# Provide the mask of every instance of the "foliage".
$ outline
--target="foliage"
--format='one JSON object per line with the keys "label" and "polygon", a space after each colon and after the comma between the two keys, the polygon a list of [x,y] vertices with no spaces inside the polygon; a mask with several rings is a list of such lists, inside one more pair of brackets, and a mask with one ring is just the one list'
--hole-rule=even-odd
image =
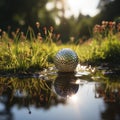
{"label": "foliage", "polygon": [[[34,24],[37,20],[39,23],[40,21],[43,26],[47,26],[48,27],[50,25],[54,26],[56,25],[56,31],[60,33],[63,42],[68,42],[71,37],[74,37],[75,40],[82,37],[85,40],[91,36],[91,30],[95,23],[100,23],[101,20],[114,20],[118,17],[120,16],[119,11],[120,6],[119,0],[110,0],[104,1],[106,0],[100,0],[99,7],[99,8],[101,12],[97,15],[95,17],[91,17],[87,15],[85,17],[81,12],[77,18],[73,17],[75,16],[68,17],[70,18],[65,18],[65,6],[63,2],[64,1],[58,0],[14,0],[11,1],[7,0],[1,0],[0,3],[0,13],[1,17],[0,22],[0,27],[6,31],[8,30],[6,29],[11,27],[13,30],[14,32],[19,26],[22,30],[22,31],[26,32],[28,25],[32,26],[33,29],[34,27]],[[51,2],[52,4],[53,2],[53,9],[49,10],[47,10],[46,5]],[[60,5],[61,3],[61,8],[56,6]],[[38,32],[36,31],[38,30],[34,29],[34,32]],[[57,19],[59,24],[56,24]]]}
{"label": "foliage", "polygon": [[98,7],[100,11],[93,19],[93,23],[96,24],[94,23],[99,23],[103,20],[112,21],[116,20],[120,15],[119,9],[120,7],[120,1],[118,0],[100,0],[98,6]]}
{"label": "foliage", "polygon": [[13,1],[5,0],[1,0],[0,3],[0,13],[1,15],[0,26],[5,28],[6,27],[10,25],[13,27],[15,27],[21,25],[32,25],[38,20],[39,16],[38,17],[39,11],[39,9],[43,9],[44,8],[46,3],[47,3],[47,0],[11,0]]}
{"label": "foliage", "polygon": [[[26,111],[27,109],[30,115],[31,113],[30,106],[33,105],[35,106],[33,107],[40,108],[49,109],[51,106],[56,105],[59,103],[65,104],[65,100],[61,98],[61,99],[57,97],[57,96],[52,90],[52,81],[46,81],[41,78],[40,79],[30,78],[21,79],[17,78],[13,78],[9,77],[11,78],[0,78],[0,86],[1,84],[0,90],[0,94],[3,99],[2,98],[2,102],[9,110],[15,105],[16,105],[20,108],[19,109],[23,107],[27,108]],[[9,99],[4,99],[7,97]]]}
{"label": "foliage", "polygon": [[[29,28],[25,36],[24,33],[17,31],[15,33],[11,33],[13,34],[13,39],[9,38],[7,33],[3,32],[0,40],[1,45],[0,50],[0,70],[4,71],[5,70],[13,70],[14,72],[19,71],[25,71],[30,69],[31,70],[35,68],[37,70],[38,68],[38,70],[44,67],[47,67],[49,63],[48,63],[51,59],[50,55],[51,56],[53,56],[53,54],[52,49],[56,50],[54,43],[52,43],[52,37],[51,39],[52,32],[48,31],[46,32],[49,32],[44,34],[48,34],[45,38],[44,42],[42,38],[40,35],[40,33],[39,32],[36,39],[34,32],[33,34],[33,32],[31,28]],[[28,34],[29,36],[29,41],[28,38]],[[49,47],[50,46],[52,47]]]}
{"label": "foliage", "polygon": [[[52,26],[49,28],[44,27],[43,32],[45,34],[41,34],[40,32],[36,35],[33,30],[33,29],[29,27],[27,32],[26,35],[18,29],[17,31],[12,33],[12,38],[8,37],[10,35],[3,31],[1,31],[2,37],[1,35],[0,42],[0,71],[10,71],[17,72],[32,71],[36,72],[34,71],[40,70],[49,66],[53,64],[53,59],[56,52],[62,48],[70,48],[74,50],[78,55],[80,63],[95,64],[95,65],[100,64],[105,62],[107,63],[118,64],[120,60],[120,42],[119,37],[120,35],[119,30],[120,32],[120,27],[119,22],[117,25],[115,22],[103,21],[101,25],[95,25],[94,29],[93,30],[93,38],[89,39],[86,43],[81,38],[77,43],[71,38],[69,42],[65,44],[63,44],[60,38],[60,34],[56,34],[54,33],[54,29]],[[36,22],[38,32],[40,28],[40,24]]]}

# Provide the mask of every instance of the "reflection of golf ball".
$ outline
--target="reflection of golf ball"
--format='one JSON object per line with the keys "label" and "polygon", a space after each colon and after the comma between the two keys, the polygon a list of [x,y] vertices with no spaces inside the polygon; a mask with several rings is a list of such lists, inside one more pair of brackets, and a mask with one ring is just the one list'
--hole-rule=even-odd
{"label": "reflection of golf ball", "polygon": [[68,48],[64,48],[59,51],[57,53],[54,58],[54,63],[59,72],[73,72],[75,69],[78,63],[78,57],[76,53],[72,50]]}
{"label": "reflection of golf ball", "polygon": [[62,74],[58,74],[58,75],[54,82],[54,89],[57,95],[58,95],[65,98],[69,97],[76,94],[79,88],[79,84],[76,84],[77,79],[74,75],[74,73],[60,73]]}

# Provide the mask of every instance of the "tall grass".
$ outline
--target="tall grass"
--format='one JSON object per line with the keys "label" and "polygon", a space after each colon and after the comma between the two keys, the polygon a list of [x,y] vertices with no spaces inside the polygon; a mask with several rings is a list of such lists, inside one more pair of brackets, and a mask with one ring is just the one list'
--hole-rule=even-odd
{"label": "tall grass", "polygon": [[[50,62],[52,58],[51,58],[54,54],[54,52],[56,48],[55,44],[52,41],[51,43],[51,39],[48,35],[47,37],[49,37],[44,40],[41,38],[40,37],[42,36],[35,37],[34,33],[31,30],[27,32],[26,35],[23,35],[23,33],[19,33],[19,32],[14,34],[14,38],[13,39],[9,38],[7,33],[4,32],[4,35],[3,32],[0,41],[0,70],[4,71],[9,70],[11,70],[15,72],[18,71],[35,70],[39,70],[44,67],[48,67],[49,63]],[[30,32],[29,40],[27,37],[28,32]],[[50,32],[49,33],[50,35]]]}
{"label": "tall grass", "polygon": [[[46,81],[42,79],[37,79],[31,78],[25,79],[13,78],[9,78],[5,77],[7,78],[0,78],[0,86],[1,84],[0,91],[0,95],[3,96],[3,102],[4,100],[4,96],[8,98],[7,100],[5,99],[7,102],[7,104],[10,104],[9,108],[16,104],[17,105],[20,107],[18,108],[25,107],[28,109],[29,113],[31,113],[30,108],[31,105],[35,105],[33,106],[37,108],[40,107],[45,107],[43,108],[47,109],[51,106],[56,105],[59,103],[65,104],[65,100],[61,98],[61,99],[57,97],[57,95],[53,92],[51,88],[52,86],[52,81]],[[4,103],[6,106],[6,102]],[[54,100],[54,104],[53,102]]]}
{"label": "tall grass", "polygon": [[[1,30],[0,33],[1,33],[0,40],[0,71],[9,71],[16,72],[33,71],[40,70],[53,64],[53,58],[57,51],[61,49],[66,47],[71,48],[76,52],[79,58],[80,63],[95,64],[104,63],[102,62],[113,63],[120,63],[120,23],[116,24],[115,22],[109,22],[105,21],[100,25],[95,25],[92,38],[86,42],[82,44],[78,42],[77,44],[73,41],[68,41],[68,43],[64,44],[62,44],[59,34],[54,34],[53,27],[48,28],[50,29],[44,28],[44,38],[40,32],[39,31],[37,35],[36,36],[32,28],[29,27],[28,30],[25,34],[18,29],[17,31],[13,32],[12,33],[12,37],[13,38],[9,37],[9,34]],[[40,29],[39,23],[37,23],[37,28]]]}

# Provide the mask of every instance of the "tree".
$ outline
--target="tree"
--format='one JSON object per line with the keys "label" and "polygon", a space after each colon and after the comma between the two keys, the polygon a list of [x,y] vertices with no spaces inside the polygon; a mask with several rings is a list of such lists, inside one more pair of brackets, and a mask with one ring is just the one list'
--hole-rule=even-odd
{"label": "tree", "polygon": [[98,6],[99,9],[104,9],[106,5],[110,3],[110,2],[114,0],[100,0]]}
{"label": "tree", "polygon": [[39,14],[39,9],[43,9],[45,6],[48,0],[1,0],[0,3],[0,27],[4,28],[10,25],[10,26],[14,27],[18,26],[16,27],[23,25],[27,25],[25,26],[29,25],[33,26],[33,23],[34,25],[37,20],[38,22]]}
{"label": "tree", "polygon": [[120,11],[119,13],[120,9],[119,11],[120,7],[120,0],[108,0],[104,1],[106,0],[101,0],[100,3],[105,3],[103,5],[104,7],[99,8],[101,9],[101,13],[99,14],[101,14],[101,18],[105,20],[113,20],[118,17],[120,16]]}

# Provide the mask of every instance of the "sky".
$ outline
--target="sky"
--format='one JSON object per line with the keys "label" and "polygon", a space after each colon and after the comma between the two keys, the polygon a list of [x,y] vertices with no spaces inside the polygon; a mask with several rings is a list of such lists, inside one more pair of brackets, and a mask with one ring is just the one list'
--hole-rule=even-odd
{"label": "sky", "polygon": [[[63,1],[64,9],[65,7],[65,12],[64,16],[67,18],[68,18],[73,15],[73,16],[77,18],[80,13],[82,13],[84,15],[90,15],[92,17],[96,15],[99,11],[97,8],[99,1],[99,0],[60,0],[62,1]],[[46,7],[48,10],[52,10],[55,6],[54,5],[56,5],[56,7],[60,9],[61,8],[63,7],[61,3],[59,2],[56,4],[55,4],[51,2],[50,2],[48,3],[47,3]],[[56,17],[55,20],[57,25],[58,24],[60,23],[60,19]],[[62,15],[61,11],[60,13],[58,13],[59,16],[63,16]],[[59,0],[57,0],[59,1],[61,1]]]}
{"label": "sky", "polygon": [[66,16],[70,16],[71,14],[75,16],[76,18],[78,16],[80,12],[85,15],[89,15],[92,16],[96,15],[99,11],[99,9],[98,11],[96,7],[98,6],[99,0],[64,0],[64,2],[66,6],[67,7],[70,9],[66,10]]}

